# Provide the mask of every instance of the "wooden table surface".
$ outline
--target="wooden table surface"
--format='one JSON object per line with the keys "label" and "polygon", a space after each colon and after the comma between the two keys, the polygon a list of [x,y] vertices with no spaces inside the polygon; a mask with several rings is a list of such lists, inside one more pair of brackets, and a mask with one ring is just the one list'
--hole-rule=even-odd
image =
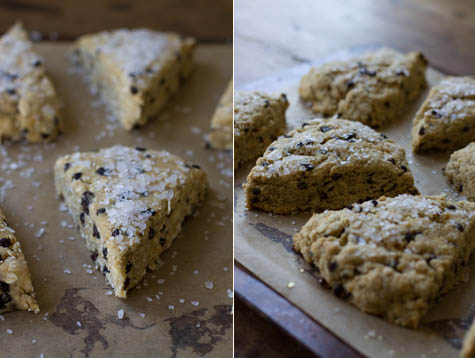
{"label": "wooden table surface", "polygon": [[[432,66],[447,73],[475,75],[475,1],[471,0],[331,0],[301,0],[297,2],[286,0],[237,0],[235,4],[235,83],[237,87],[305,62],[310,62],[343,48],[375,44],[383,44],[403,51],[418,50],[425,54]],[[235,356],[240,358],[261,357],[313,357],[310,352],[297,345],[295,341],[278,329],[267,319],[263,318],[241,301],[237,294],[235,314]],[[236,292],[240,288],[236,282]]]}
{"label": "wooden table surface", "polygon": [[121,27],[144,27],[159,30],[173,31],[196,37],[200,42],[231,42],[233,33],[233,0],[87,0],[0,0],[0,32],[4,32],[15,21],[22,21],[29,31],[36,31],[42,34],[44,39],[50,39],[71,40],[82,34]]}

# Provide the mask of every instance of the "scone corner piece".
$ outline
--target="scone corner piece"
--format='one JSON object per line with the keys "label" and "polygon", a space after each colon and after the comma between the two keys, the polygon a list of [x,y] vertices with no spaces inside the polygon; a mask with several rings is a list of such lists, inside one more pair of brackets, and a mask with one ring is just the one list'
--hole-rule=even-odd
{"label": "scone corner piece", "polygon": [[464,76],[460,77],[455,77],[451,76],[444,79],[438,84],[432,87],[426,99],[417,112],[414,118],[412,132],[412,145],[414,153],[434,150],[439,151],[450,151],[459,149],[470,143],[475,141],[475,77]]}
{"label": "scone corner piece", "polygon": [[382,127],[400,117],[406,110],[408,105],[417,99],[426,86],[425,72],[428,62],[420,52],[413,52],[403,54],[388,48],[382,48],[345,61],[335,61],[311,69],[300,81],[299,94],[303,102],[308,104],[315,113],[325,117],[329,117],[337,114],[346,119],[358,121],[377,129]]}
{"label": "scone corner piece", "polygon": [[236,171],[245,165],[254,161],[261,155],[262,155],[271,142],[284,133],[287,127],[285,114],[289,104],[287,97],[285,93],[277,94],[269,94],[258,91],[237,91],[234,96],[234,170]]}
{"label": "scone corner piece", "polygon": [[34,289],[31,280],[31,276],[29,268],[21,247],[20,243],[15,236],[15,232],[9,225],[2,211],[0,210],[0,309],[0,313],[16,310],[27,310],[37,313],[40,309],[35,297]]}
{"label": "scone corner piece", "polygon": [[211,120],[211,130],[209,134],[209,143],[213,148],[225,150],[232,150],[233,146],[233,83],[232,79],[229,83],[218,104]]}
{"label": "scone corner piece", "polygon": [[418,190],[414,185],[414,180],[406,159],[404,150],[384,135],[359,122],[346,120],[334,117],[325,119],[319,118],[308,120],[300,127],[280,137],[270,145],[251,171],[244,186],[247,208],[263,210],[277,214],[291,214],[303,211],[322,211],[328,209],[340,209],[350,204],[376,198],[383,196],[394,196],[404,193],[418,194]]}
{"label": "scone corner piece", "polygon": [[159,257],[170,246],[181,230],[184,221],[204,199],[207,187],[207,175],[198,165],[190,165],[168,152],[118,146],[114,146],[94,152],[76,153],[59,158],[55,165],[55,181],[58,194],[63,198],[89,249],[97,267],[105,276],[108,283],[113,287],[116,296],[125,298],[128,291],[140,282],[147,269],[155,270]]}
{"label": "scone corner piece", "polygon": [[92,83],[99,88],[99,93],[108,108],[127,130],[139,128],[157,116],[172,96],[184,83],[192,68],[192,60],[196,43],[196,39],[169,32],[161,32],[145,29],[118,29],[81,36],[77,42],[74,53],[75,61],[86,70]]}
{"label": "scone corner piece", "polygon": [[475,358],[475,321],[473,321],[471,326],[469,330],[466,334],[464,338],[462,350],[460,356],[462,358]]}
{"label": "scone corner piece", "polygon": [[475,142],[474,142],[459,150],[452,153],[448,162],[444,168],[443,172],[452,186],[459,193],[465,196],[469,201],[475,201]]}
{"label": "scone corner piece", "polygon": [[380,198],[337,211],[329,211],[314,215],[293,238],[295,250],[301,253],[306,261],[315,265],[320,276],[331,288],[336,295],[350,302],[365,312],[379,316],[395,324],[415,328],[424,315],[438,298],[469,277],[469,260],[475,249],[475,203],[461,201],[453,203],[442,196],[432,197],[401,195],[394,198]]}
{"label": "scone corner piece", "polygon": [[44,59],[35,52],[26,32],[21,23],[15,23],[0,39],[0,140],[10,140],[14,141],[25,140],[33,143],[53,141],[60,133],[62,124],[60,113],[60,104],[53,84],[44,67]]}

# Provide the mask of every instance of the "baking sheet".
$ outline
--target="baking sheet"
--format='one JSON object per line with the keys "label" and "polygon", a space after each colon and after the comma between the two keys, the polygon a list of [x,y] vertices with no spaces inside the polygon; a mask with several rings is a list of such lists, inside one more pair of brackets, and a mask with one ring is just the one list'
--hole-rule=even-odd
{"label": "baking sheet", "polygon": [[[302,257],[292,250],[292,235],[296,233],[311,215],[307,214],[288,216],[279,216],[257,211],[249,211],[245,209],[242,186],[251,167],[239,171],[235,180],[235,259],[267,284],[309,315],[366,356],[373,357],[457,357],[463,337],[475,314],[474,294],[475,290],[475,264],[472,265],[471,280],[442,298],[425,317],[417,330],[406,329],[386,322],[379,318],[365,313],[348,303],[336,297],[328,290],[319,285],[314,269],[304,261]],[[381,131],[405,148],[408,161],[418,188],[424,195],[435,195],[445,192],[448,197],[457,198],[456,194],[449,188],[441,171],[449,156],[445,154],[417,155],[412,154],[410,132],[413,115],[429,91],[425,91],[419,102],[413,105],[402,120]],[[287,114],[289,130],[301,125],[305,120],[315,116],[298,101],[298,84],[300,79],[310,68],[312,64],[304,64],[269,78],[247,85],[237,90],[260,90],[268,92],[283,92],[287,94],[290,104]],[[334,60],[344,60],[373,48],[365,47],[344,50],[328,58],[318,61],[315,65]],[[429,67],[426,74],[430,86],[440,81],[445,75]]]}
{"label": "baking sheet", "polygon": [[[205,148],[204,138],[216,105],[232,74],[232,46],[204,45],[197,48],[193,73],[185,85],[156,120],[138,131],[127,132],[106,114],[102,105],[90,92],[81,74],[72,67],[66,54],[71,46],[65,43],[41,43],[34,46],[45,58],[45,64],[52,77],[64,106],[65,132],[54,144],[42,145],[11,144],[0,147],[0,192],[1,206],[21,243],[32,274],[32,279],[41,310],[40,314],[25,312],[4,313],[0,318],[0,335],[1,357],[52,357],[229,357],[232,353],[232,265],[233,261],[232,214],[232,155],[228,153]],[[79,150],[86,151],[118,144],[164,149],[202,167],[208,173],[209,187],[207,198],[196,214],[185,223],[182,233],[162,257],[163,265],[156,271],[147,274],[141,285],[130,291],[127,300],[114,297],[101,274],[92,267],[90,255],[69,214],[60,210],[60,202],[55,196],[52,170],[55,159],[59,156]],[[118,310],[124,310],[124,319],[118,319]],[[6,334],[8,328],[14,334]]]}

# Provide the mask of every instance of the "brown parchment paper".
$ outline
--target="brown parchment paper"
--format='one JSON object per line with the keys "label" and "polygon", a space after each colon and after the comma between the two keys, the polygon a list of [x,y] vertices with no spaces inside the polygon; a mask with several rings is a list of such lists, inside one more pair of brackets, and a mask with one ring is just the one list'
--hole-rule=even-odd
{"label": "brown parchment paper", "polygon": [[[204,136],[217,103],[232,75],[232,46],[202,45],[197,48],[193,73],[184,86],[156,120],[138,131],[127,132],[115,121],[108,120],[103,107],[71,65],[67,56],[70,44],[40,44],[35,45],[52,77],[64,106],[65,132],[54,144],[44,145],[13,144],[0,147],[0,193],[6,195],[1,206],[21,243],[31,271],[41,313],[18,312],[6,313],[0,319],[0,357],[52,357],[230,357],[232,353],[232,291],[232,265],[233,261],[232,214],[232,154],[205,148]],[[148,273],[140,286],[130,291],[126,301],[107,294],[109,289],[101,273],[91,267],[90,254],[67,212],[60,211],[60,202],[54,194],[52,165],[58,156],[79,150],[86,151],[109,146],[117,143],[154,149],[164,149],[202,167],[208,174],[209,188],[205,203],[185,224],[182,233],[162,257],[163,265],[156,271]],[[123,320],[117,317],[122,308],[125,314]],[[14,334],[6,334],[8,328]]]}
{"label": "brown parchment paper", "polygon": [[[246,168],[238,173],[235,184],[235,259],[266,283],[331,331],[365,355],[371,357],[457,357],[463,337],[475,314],[475,265],[473,265],[471,279],[441,299],[426,316],[417,330],[406,329],[386,322],[379,318],[362,312],[350,304],[336,297],[329,291],[318,284],[315,272],[300,256],[292,250],[292,237],[309,218],[311,214],[303,214],[295,216],[273,216],[263,212],[245,210],[242,187],[250,168]],[[411,150],[410,132],[413,115],[426,95],[427,90],[401,121],[381,131],[405,148],[409,164],[416,180],[416,185],[423,194],[437,195],[443,192],[450,197],[456,197],[455,193],[450,190],[441,171],[448,158],[448,154],[430,155],[414,155]],[[287,121],[289,130],[301,125],[305,120],[314,116],[298,101],[298,84],[301,77],[312,66],[305,64],[275,76],[248,85],[236,90],[260,90],[270,92],[283,92],[288,95],[290,106],[287,112]],[[368,50],[367,47],[343,51],[321,61],[316,64],[338,59],[345,59]],[[428,85],[434,85],[444,77],[441,73],[429,67],[427,74]],[[288,287],[289,282],[296,284],[292,289]]]}

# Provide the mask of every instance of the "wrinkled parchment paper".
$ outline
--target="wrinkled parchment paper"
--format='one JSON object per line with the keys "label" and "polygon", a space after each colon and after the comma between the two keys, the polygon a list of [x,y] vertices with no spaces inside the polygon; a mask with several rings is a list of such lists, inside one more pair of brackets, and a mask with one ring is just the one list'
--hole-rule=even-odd
{"label": "wrinkled parchment paper", "polygon": [[[295,216],[274,216],[258,211],[249,211],[244,209],[244,195],[241,187],[251,167],[239,171],[235,183],[235,259],[267,284],[309,315],[366,356],[378,358],[389,357],[457,357],[463,337],[475,314],[475,263],[472,267],[471,279],[441,299],[425,317],[417,330],[406,329],[386,322],[379,318],[362,312],[350,304],[336,297],[328,290],[319,285],[314,269],[305,262],[301,256],[292,250],[292,237],[309,218],[311,214],[303,214]],[[435,195],[445,192],[449,197],[457,196],[449,188],[441,171],[449,156],[448,154],[428,155],[414,155],[411,150],[410,130],[413,116],[426,95],[427,90],[421,97],[419,102],[412,106],[405,117],[390,127],[385,128],[381,131],[405,148],[408,161],[417,185],[422,194]],[[272,77],[245,86],[236,90],[260,90],[270,92],[284,92],[289,96],[290,106],[286,114],[289,130],[301,125],[305,120],[314,116],[298,101],[298,84],[301,77],[307,72],[311,65],[305,64]],[[350,50],[344,50],[315,64],[345,59],[368,50],[368,48],[358,48]],[[430,86],[439,82],[444,76],[430,67],[426,74]],[[289,283],[295,283],[293,287],[289,289]]]}
{"label": "wrinkled parchment paper", "polygon": [[[204,136],[217,103],[232,75],[232,46],[198,46],[192,76],[156,120],[138,131],[127,132],[115,121],[108,119],[103,106],[90,92],[81,75],[71,67],[66,53],[70,48],[69,44],[42,43],[35,45],[52,77],[64,106],[65,132],[55,144],[45,145],[10,144],[0,147],[0,194],[5,196],[1,206],[21,243],[28,262],[41,311],[38,315],[27,312],[4,313],[0,320],[0,357],[52,357],[229,357],[232,353],[232,291],[232,252],[232,154],[205,148]],[[165,149],[192,163],[198,164],[208,173],[209,189],[205,203],[194,216],[188,219],[180,236],[162,257],[163,265],[156,271],[147,274],[140,287],[131,290],[126,301],[111,295],[102,274],[93,268],[90,255],[69,214],[60,210],[60,200],[55,196],[52,170],[55,159],[64,154],[106,147],[117,143],[154,149]],[[118,317],[118,310],[124,310],[123,320]]]}

